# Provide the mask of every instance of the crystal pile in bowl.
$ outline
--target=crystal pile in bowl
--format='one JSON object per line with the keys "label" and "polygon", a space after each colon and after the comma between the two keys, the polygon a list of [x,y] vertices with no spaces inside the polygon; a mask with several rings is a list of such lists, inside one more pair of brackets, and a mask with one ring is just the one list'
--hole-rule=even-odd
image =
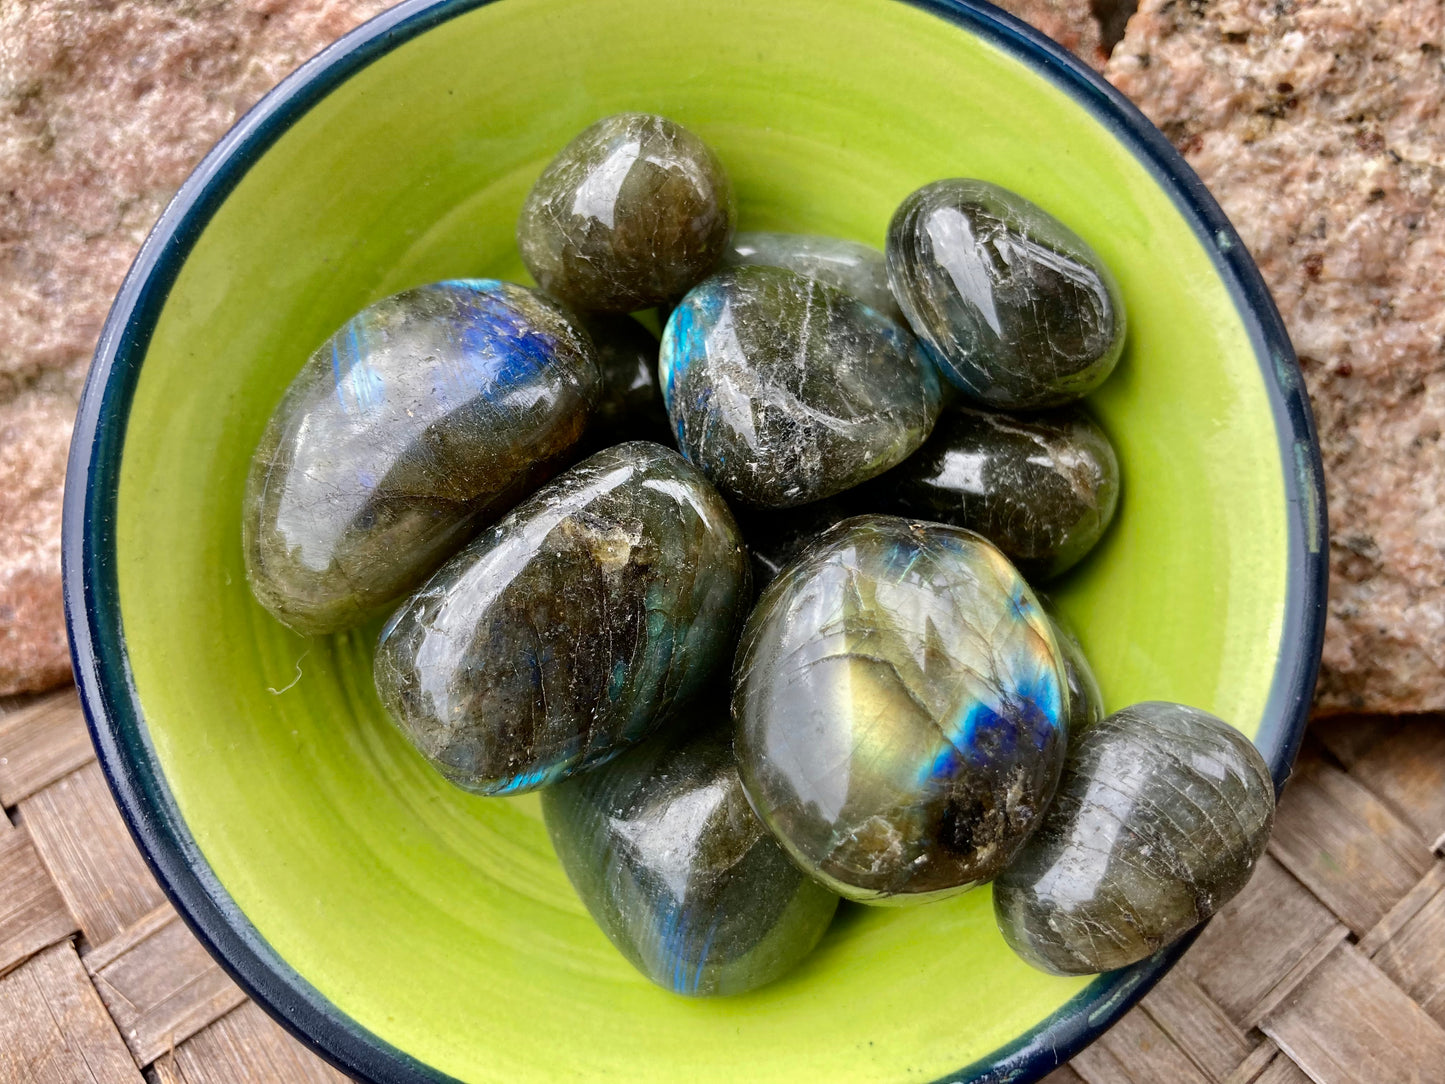
{"label": "crystal pile in bowl", "polygon": [[530,190],[516,225],[519,251],[538,288],[478,278],[431,283],[375,302],[319,347],[283,396],[252,462],[242,526],[249,584],[276,619],[305,634],[329,634],[390,611],[376,648],[376,691],[399,728],[441,775],[470,792],[498,796],[542,788],[546,824],[570,881],[609,939],[650,980],[684,995],[742,994],[787,973],[819,943],[842,900],[915,907],[992,882],[1000,933],[1033,966],[1078,975],[1127,966],[1185,935],[1243,887],[1270,834],[1275,792],[1261,754],[1226,723],[1195,708],[1153,700],[1109,713],[1080,643],[1035,590],[1080,563],[1107,532],[1122,490],[1117,454],[1081,400],[1111,376],[1128,332],[1121,290],[1099,256],[1064,224],[1019,195],[980,179],[939,179],[906,197],[888,227],[886,253],[847,239],[741,231],[725,163],[694,133],[661,116],[630,112],[600,119],[563,148]]}

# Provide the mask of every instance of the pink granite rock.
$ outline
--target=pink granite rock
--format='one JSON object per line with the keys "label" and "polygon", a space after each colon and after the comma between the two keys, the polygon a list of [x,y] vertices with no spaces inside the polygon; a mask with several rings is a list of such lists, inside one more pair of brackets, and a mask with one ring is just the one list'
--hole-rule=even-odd
{"label": "pink granite rock", "polygon": [[[1101,40],[1101,30],[1090,0],[994,0],[1004,9],[1040,30],[1073,52],[1095,68],[1102,69],[1107,55]],[[1113,0],[1101,0],[1109,4]]]}
{"label": "pink granite rock", "polygon": [[164,0],[36,0],[0,4],[0,258],[0,499],[0,693],[51,686],[68,675],[60,597],[58,549],[60,485],[76,399],[104,314],[145,234],[179,184],[219,136],[280,77],[351,27],[387,6],[383,0],[211,0],[182,4]]}
{"label": "pink granite rock", "polygon": [[58,590],[61,495],[69,437],[76,403],[67,391],[33,386],[0,406],[0,530],[4,540],[0,569],[0,695],[57,684],[66,678],[70,670],[60,594]]}
{"label": "pink granite rock", "polygon": [[1317,415],[1330,508],[1332,578],[1324,666],[1317,694],[1317,710],[1423,711],[1445,709],[1445,315],[1445,7],[1437,0],[1190,0],[1145,0],[1105,71],[1177,144],[1234,221],[1273,291],[1298,352]]}

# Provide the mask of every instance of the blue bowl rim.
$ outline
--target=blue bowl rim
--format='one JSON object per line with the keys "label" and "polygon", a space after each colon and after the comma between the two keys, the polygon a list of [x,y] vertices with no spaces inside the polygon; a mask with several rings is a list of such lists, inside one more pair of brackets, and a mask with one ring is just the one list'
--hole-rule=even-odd
{"label": "blue bowl rim", "polygon": [[[115,505],[129,408],[151,333],[184,261],[210,219],[245,173],[295,121],[346,79],[399,45],[490,0],[405,0],[327,47],[272,90],[217,143],[172,200],[138,254],[108,315],[80,403],[68,465],[62,535],[65,608],[75,675],[98,760],[129,830],[162,888],[199,939],[247,993],[292,1034],[347,1075],[374,1084],[461,1084],[363,1028],[323,996],[272,949],[220,884],[185,826],[151,745],[124,643],[115,566]],[[1304,732],[1323,642],[1328,564],[1322,466],[1313,417],[1288,335],[1262,278],[1228,219],[1180,154],[1137,108],[1084,63],[1044,35],[983,0],[897,0],[933,14],[1019,58],[1090,110],[1149,171],[1195,227],[1245,322],[1262,371],[1279,439],[1289,517],[1287,594],[1278,661],[1257,744],[1271,765],[1277,791],[1289,776]],[[1136,965],[1099,977],[1037,1027],[935,1084],[1023,1084],[1046,1075],[1099,1036],[1160,979],[1193,940],[1192,936]]]}

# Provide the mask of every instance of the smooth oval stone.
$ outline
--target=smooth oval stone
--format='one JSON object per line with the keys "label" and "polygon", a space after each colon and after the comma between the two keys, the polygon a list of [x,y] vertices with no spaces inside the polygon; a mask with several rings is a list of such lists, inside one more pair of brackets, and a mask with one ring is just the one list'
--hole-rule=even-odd
{"label": "smooth oval stone", "polygon": [[721,271],[691,291],[672,313],[664,330],[660,363],[663,394],[681,451],[728,495],[754,506],[787,507],[817,500],[863,482],[903,460],[928,438],[940,409],[937,376],[911,336],[898,325],[842,291],[781,268],[743,267]]}
{"label": "smooth oval stone", "polygon": [[716,674],[725,672],[750,598],[747,560],[731,512],[706,480],[673,451],[644,441],[605,449],[562,474],[483,533],[441,569],[395,614],[383,632],[376,651],[375,680],[382,702],[411,742],[452,782],[475,793],[500,794],[531,790],[603,761],[653,732]]}
{"label": "smooth oval stone", "polygon": [[243,511],[243,545],[248,579],[255,597],[277,618],[300,633],[327,633],[359,624],[418,586],[480,526],[503,512],[557,469],[583,434],[600,382],[592,343],[560,306],[525,287],[491,280],[454,280],[415,288],[376,302],[351,319],[308,359],[273,414],[250,465]]}
{"label": "smooth oval stone", "polygon": [[1070,569],[1092,549],[1113,519],[1120,491],[1120,469],[1110,440],[1081,408],[1072,407],[1020,417],[967,409],[946,412],[921,450],[876,483],[877,506],[889,512],[962,526],[981,533],[1001,549],[1031,581],[1040,582]]}
{"label": "smooth oval stone", "polygon": [[679,738],[674,732],[656,737],[594,771],[584,773],[542,792],[542,807],[555,850],[576,891],[608,938],[647,979],[677,993],[700,996],[737,994],[762,986],[792,969],[817,945],[833,916],[839,897],[812,881],[792,863],[748,806],[734,760],[723,696],[724,709],[695,736]]}
{"label": "smooth oval stone", "polygon": [[950,896],[995,876],[1014,855],[1043,815],[1062,769],[1067,735],[1063,664],[1048,620],[1027,585],[997,549],[970,531],[887,516],[860,516],[834,526],[766,588],[746,625],[735,665],[733,709],[740,774],[753,807],[795,860],[822,883],[850,899],[898,905]]}
{"label": "smooth oval stone", "polygon": [[904,317],[891,292],[883,252],[866,244],[827,236],[758,231],[739,231],[723,258],[721,267],[770,266],[784,268],[842,290],[884,315],[902,324]]}
{"label": "smooth oval stone", "polygon": [[646,440],[671,446],[673,437],[658,381],[659,340],[654,334],[632,317],[607,314],[591,314],[582,321],[596,348],[602,381],[601,392],[594,407],[588,440],[600,447],[632,440]]}
{"label": "smooth oval stone", "polygon": [[622,113],[599,120],[574,138],[543,171],[525,201],[517,227],[517,240],[524,264],[543,289],[584,310],[627,312],[648,308],[679,297],[714,269],[728,246],[736,215],[732,186],[718,157],[695,134],[663,117],[641,113]]}
{"label": "smooth oval stone", "polygon": [[1072,743],[1060,788],[1042,826],[992,888],[997,919],[1006,941],[1030,964],[1056,974],[1088,974],[1121,968],[1151,955],[1208,918],[1244,887],[1266,845],[1273,821],[1274,791],[1268,765],[1251,743],[1226,723],[1203,711],[1166,702],[1146,702],[1121,710],[1092,725]]}
{"label": "smooth oval stone", "polygon": [[1000,409],[1033,409],[1059,405],[1085,395],[1109,377],[1121,354],[1127,327],[1121,292],[1110,271],[1088,244],[1037,205],[1002,187],[979,180],[953,179],[934,182],[915,191],[897,208],[889,229],[885,256],[893,292],[915,333],[946,375],[976,401]]}

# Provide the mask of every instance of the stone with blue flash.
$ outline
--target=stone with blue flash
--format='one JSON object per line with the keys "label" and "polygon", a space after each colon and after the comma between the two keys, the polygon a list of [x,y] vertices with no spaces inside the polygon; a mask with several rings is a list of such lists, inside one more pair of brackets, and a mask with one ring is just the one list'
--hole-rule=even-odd
{"label": "stone with blue flash", "polygon": [[247,576],[254,595],[275,617],[300,633],[337,632],[377,615],[420,584],[478,528],[500,515],[562,466],[586,429],[601,384],[593,344],[567,311],[535,291],[503,281],[451,280],[417,287],[373,303],[347,322],[307,360],[277,405],[251,462],[244,501],[242,531]]}
{"label": "stone with blue flash", "polygon": [[798,870],[749,807],[738,777],[724,695],[709,699],[702,722],[654,738],[594,771],[583,773],[541,793],[543,812],[557,855],[580,898],[613,944],[647,978],[671,992],[691,996],[727,996],[756,989],[791,971],[817,944],[832,919],[840,898]]}
{"label": "stone with blue flash", "polygon": [[1056,640],[1064,660],[1070,704],[1069,726],[1071,742],[1076,740],[1088,728],[1106,715],[1101,687],[1080,640],[1069,622],[1048,600],[1040,597],[1052,620]]}
{"label": "stone with blue flash", "polygon": [[784,268],[747,266],[724,270],[695,287],[674,310],[664,330],[659,369],[663,394],[681,452],[730,498],[757,507],[791,507],[828,497],[884,472],[916,450],[930,434],[941,407],[937,375],[907,330],[841,290]]}
{"label": "stone with blue flash", "polygon": [[409,599],[384,628],[376,650],[374,676],[381,701],[404,734],[448,780],[476,794],[513,794],[546,785],[606,761],[663,726],[718,674],[726,674],[736,636],[751,600],[748,559],[732,514],[714,488],[676,452],[648,442],[632,442],[603,450],[559,476],[474,539]]}
{"label": "stone with blue flash", "polygon": [[966,529],[881,515],[848,518],[826,531],[764,590],[744,630],[734,670],[735,745],[741,777],[752,806],[802,869],[846,898],[868,903],[913,904],[944,898],[992,879],[1006,866],[1041,820],[1058,783],[1066,752],[1069,708],[1064,662],[1049,619],[1018,572],[995,546]]}

